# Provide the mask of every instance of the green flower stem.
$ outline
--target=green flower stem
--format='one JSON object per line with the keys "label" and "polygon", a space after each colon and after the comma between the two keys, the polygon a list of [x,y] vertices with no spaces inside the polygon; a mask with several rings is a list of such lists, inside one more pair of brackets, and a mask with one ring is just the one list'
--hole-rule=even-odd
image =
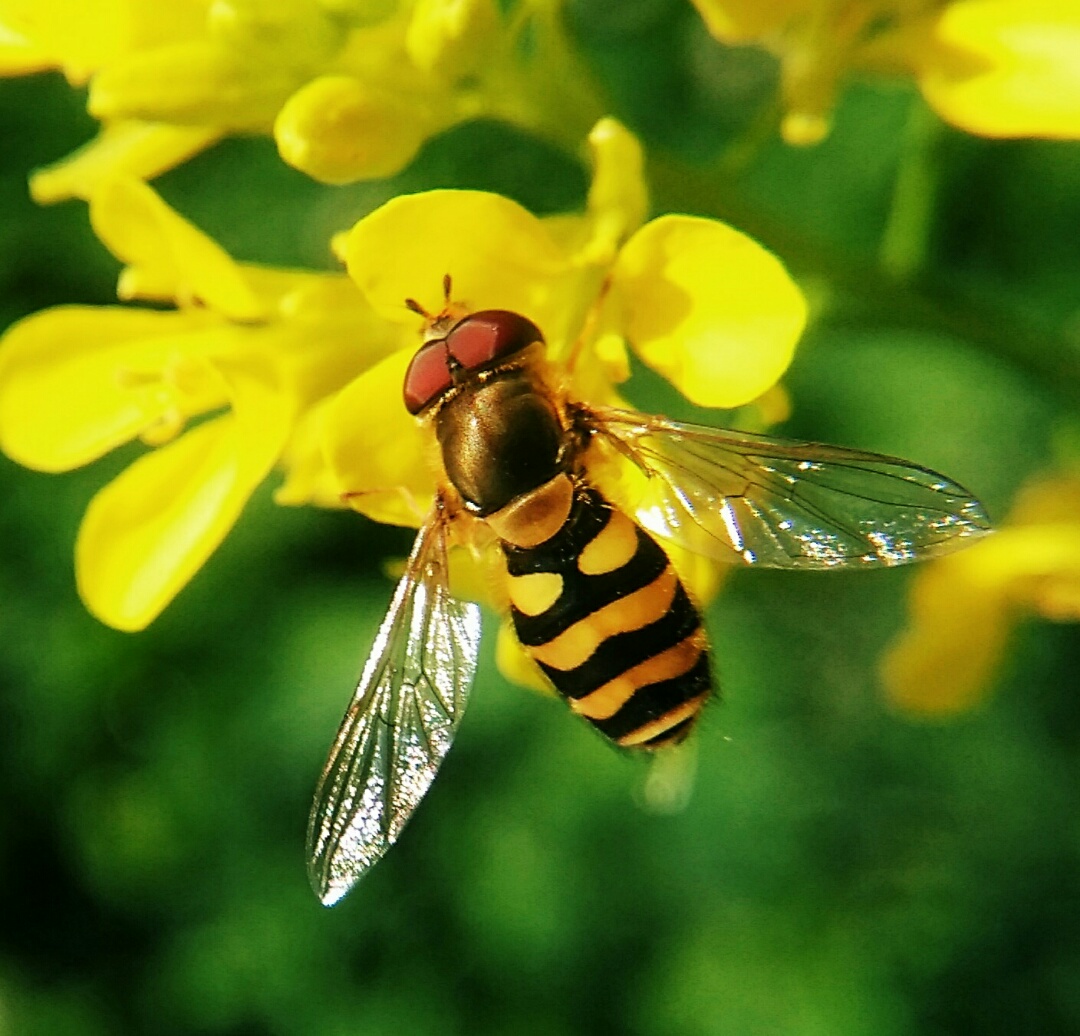
{"label": "green flower stem", "polygon": [[894,185],[891,207],[879,250],[879,262],[882,270],[896,281],[911,281],[924,269],[930,245],[937,197],[939,157],[944,125],[927,105],[917,103],[910,106],[901,161]]}

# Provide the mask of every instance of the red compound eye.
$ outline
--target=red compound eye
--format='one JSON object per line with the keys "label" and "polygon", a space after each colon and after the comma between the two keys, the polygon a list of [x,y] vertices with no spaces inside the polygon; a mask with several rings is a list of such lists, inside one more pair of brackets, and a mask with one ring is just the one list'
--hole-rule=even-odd
{"label": "red compound eye", "polygon": [[403,396],[406,408],[413,415],[417,414],[452,386],[452,378],[448,358],[446,339],[440,339],[429,343],[420,348],[411,361],[404,380]]}
{"label": "red compound eye", "polygon": [[519,351],[537,342],[543,342],[543,336],[534,323],[519,314],[503,310],[487,310],[473,313],[465,317],[450,330],[445,341],[451,355],[465,370],[473,370],[487,366],[497,360]]}

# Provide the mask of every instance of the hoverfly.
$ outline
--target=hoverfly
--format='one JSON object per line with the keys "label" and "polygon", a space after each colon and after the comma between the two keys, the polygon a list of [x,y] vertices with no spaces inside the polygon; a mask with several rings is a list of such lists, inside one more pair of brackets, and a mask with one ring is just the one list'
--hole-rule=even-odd
{"label": "hoverfly", "polygon": [[[420,530],[320,779],[308,828],[309,873],[315,892],[326,906],[338,901],[396,840],[435,776],[455,736],[476,668],[480,634],[480,609],[451,595],[448,585],[447,547],[477,529],[496,541],[504,559],[511,617],[519,640],[570,707],[617,745],[649,752],[686,738],[712,691],[708,642],[700,616],[658,540],[666,540],[723,561],[766,567],[820,569],[844,566],[895,565],[942,554],[990,528],[981,506],[965,489],[941,475],[890,456],[696,425],[609,408],[594,408],[568,398],[548,364],[542,332],[523,315],[501,310],[470,312],[451,303],[447,276],[444,311],[432,317],[411,299],[405,304],[425,318],[425,336],[406,373],[403,404],[436,439],[441,466],[434,508]],[[631,516],[610,502],[589,473],[598,450],[639,468],[655,491]]]}

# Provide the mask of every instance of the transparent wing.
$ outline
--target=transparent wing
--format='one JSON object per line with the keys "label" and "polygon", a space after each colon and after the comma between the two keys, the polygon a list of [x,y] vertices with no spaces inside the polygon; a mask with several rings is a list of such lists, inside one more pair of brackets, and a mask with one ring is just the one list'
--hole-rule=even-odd
{"label": "transparent wing", "polygon": [[949,552],[968,539],[988,532],[991,526],[979,502],[960,486],[944,476],[896,458],[838,447],[711,428],[606,408],[587,412],[584,423],[649,477],[635,515],[645,529],[697,552],[725,561],[781,568],[824,568],[856,564],[896,565]]}
{"label": "transparent wing", "polygon": [[313,889],[325,905],[336,903],[393,844],[431,784],[451,744],[462,715],[476,667],[480,635],[479,607],[453,599],[448,592],[444,525],[432,519],[420,531],[326,763],[316,791],[308,826],[308,868]]}

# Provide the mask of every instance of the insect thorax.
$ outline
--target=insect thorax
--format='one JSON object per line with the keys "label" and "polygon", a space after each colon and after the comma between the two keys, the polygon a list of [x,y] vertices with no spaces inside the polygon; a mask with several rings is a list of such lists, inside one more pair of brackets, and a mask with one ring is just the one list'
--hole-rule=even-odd
{"label": "insect thorax", "polygon": [[556,405],[528,367],[516,367],[492,374],[476,384],[463,388],[446,401],[435,416],[435,428],[447,476],[469,507],[482,518],[553,478],[563,468],[564,433]]}

